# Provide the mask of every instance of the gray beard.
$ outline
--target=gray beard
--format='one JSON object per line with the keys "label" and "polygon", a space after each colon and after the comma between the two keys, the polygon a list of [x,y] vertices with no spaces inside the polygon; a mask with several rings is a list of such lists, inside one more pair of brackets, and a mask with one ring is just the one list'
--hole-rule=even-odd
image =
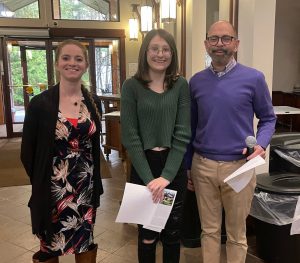
{"label": "gray beard", "polygon": [[215,51],[216,50],[212,51],[211,57],[213,62],[217,64],[226,66],[234,54],[235,53],[227,50],[223,50],[223,49],[221,50],[225,53],[224,54],[223,56],[216,56],[214,55]]}

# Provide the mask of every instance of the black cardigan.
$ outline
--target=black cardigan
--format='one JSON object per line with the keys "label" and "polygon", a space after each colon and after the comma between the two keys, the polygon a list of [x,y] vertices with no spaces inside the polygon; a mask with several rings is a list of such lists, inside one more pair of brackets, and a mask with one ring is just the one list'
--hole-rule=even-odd
{"label": "black cardigan", "polygon": [[[56,124],[58,115],[59,105],[59,83],[51,88],[32,98],[27,108],[24,122],[21,149],[21,160],[30,179],[32,187],[32,193],[28,204],[31,212],[32,230],[33,234],[38,234],[44,232],[51,232],[51,202],[50,197],[51,193],[50,184],[51,176],[53,176],[53,154]],[[100,175],[100,137],[101,125],[99,119],[88,95],[86,91],[82,89],[83,94],[88,109],[91,113],[92,118],[96,124],[96,131],[92,137],[92,144],[94,165],[93,178],[94,182],[93,197],[92,201],[95,208],[100,205],[100,196],[103,192],[103,188]],[[95,101],[98,108],[101,109],[101,104],[100,106],[96,96]]]}

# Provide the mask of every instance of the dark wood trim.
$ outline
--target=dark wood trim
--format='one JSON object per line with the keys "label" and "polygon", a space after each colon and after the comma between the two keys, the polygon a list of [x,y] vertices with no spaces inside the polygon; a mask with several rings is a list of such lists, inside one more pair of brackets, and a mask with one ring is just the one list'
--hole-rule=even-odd
{"label": "dark wood trim", "polygon": [[[4,74],[3,70],[1,71],[0,72],[0,125],[5,124],[5,113],[4,96]],[[2,69],[3,65],[3,55],[1,51],[2,49],[3,51],[2,38],[0,38],[0,66]]]}
{"label": "dark wood trim", "polygon": [[153,7],[154,15],[154,22],[156,22],[159,29],[160,27],[160,2],[156,2],[155,0],[152,0],[151,3]]}
{"label": "dark wood trim", "polygon": [[5,114],[5,119],[7,135],[7,138],[12,138],[13,136],[13,129],[11,111],[10,92],[10,90],[7,71],[8,73],[8,69],[7,50],[6,43],[6,38],[1,38],[1,46],[3,47],[0,51],[0,53],[2,49],[2,53],[1,56],[3,59],[3,63],[4,73],[2,81],[3,81],[4,104]]}
{"label": "dark wood trim", "polygon": [[20,50],[21,66],[23,74],[22,75],[23,93],[24,105],[25,113],[29,103],[29,97],[26,91],[26,86],[29,85],[28,76],[27,58],[26,55],[26,49],[24,46],[20,46]]}
{"label": "dark wood trim", "polygon": [[125,37],[121,37],[120,40],[119,54],[120,64],[120,92],[121,90],[122,85],[126,78],[126,62],[125,45]]}
{"label": "dark wood trim", "polygon": [[91,92],[95,94],[96,94],[96,78],[95,61],[95,42],[91,40],[88,41],[89,45],[89,53],[88,51],[89,57],[89,64],[90,62],[89,70],[90,76],[91,88]]}
{"label": "dark wood trim", "polygon": [[[2,74],[0,71],[0,125],[6,124],[5,123],[5,111],[4,109],[3,88]],[[1,57],[0,58],[2,61]]]}
{"label": "dark wood trim", "polygon": [[49,30],[49,34],[51,38],[54,37],[62,37],[66,38],[69,37],[74,38],[74,36],[80,37],[95,38],[125,38],[125,30],[121,29],[90,29],[70,28],[50,28]]}
{"label": "dark wood trim", "polygon": [[185,78],[186,74],[186,0],[182,0],[181,7],[181,50],[180,69],[181,73]]}
{"label": "dark wood trim", "polygon": [[54,82],[54,72],[53,68],[55,67],[55,63],[52,55],[53,47],[52,42],[51,40],[47,40],[45,43],[46,52],[46,56],[47,72],[48,83],[48,87],[52,87],[55,83]]}
{"label": "dark wood trim", "polygon": [[[230,8],[229,21],[233,26],[235,28],[237,36],[238,36],[238,14],[239,4],[239,0],[230,0]],[[237,51],[234,55],[235,60],[237,60],[238,55]]]}
{"label": "dark wood trim", "polygon": [[236,30],[237,35],[238,33],[238,14],[239,4],[239,0],[231,0],[230,3],[230,9],[229,20],[230,20],[229,22],[233,25]]}

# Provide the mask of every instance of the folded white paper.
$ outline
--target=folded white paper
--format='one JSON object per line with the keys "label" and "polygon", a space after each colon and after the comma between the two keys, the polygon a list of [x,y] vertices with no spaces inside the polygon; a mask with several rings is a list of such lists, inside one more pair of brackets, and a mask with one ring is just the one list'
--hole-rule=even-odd
{"label": "folded white paper", "polygon": [[265,160],[260,156],[256,156],[248,161],[242,166],[226,178],[225,177],[224,183],[227,183],[234,191],[238,193],[239,192],[249,183],[252,178],[254,171],[253,169],[258,166],[265,164]]}
{"label": "folded white paper", "polygon": [[296,207],[294,214],[294,216],[290,231],[290,235],[300,234],[300,197],[298,197],[298,199]]}
{"label": "folded white paper", "polygon": [[152,195],[148,188],[144,186],[128,183],[126,183],[122,201],[116,220],[116,222],[123,223],[134,223],[143,225],[145,229],[146,228],[154,231],[159,232],[164,228],[166,223],[168,219],[174,203],[176,197],[177,191],[166,189],[164,191],[164,199],[159,203],[154,203],[152,199]]}

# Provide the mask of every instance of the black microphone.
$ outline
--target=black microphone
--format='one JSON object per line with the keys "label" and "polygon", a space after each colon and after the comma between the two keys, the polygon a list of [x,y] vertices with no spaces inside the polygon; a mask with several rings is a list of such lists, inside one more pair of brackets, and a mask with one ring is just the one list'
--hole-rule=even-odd
{"label": "black microphone", "polygon": [[255,137],[253,136],[248,136],[245,140],[245,142],[247,146],[247,151],[246,156],[247,156],[251,155],[254,151],[254,146],[257,145],[257,141]]}

